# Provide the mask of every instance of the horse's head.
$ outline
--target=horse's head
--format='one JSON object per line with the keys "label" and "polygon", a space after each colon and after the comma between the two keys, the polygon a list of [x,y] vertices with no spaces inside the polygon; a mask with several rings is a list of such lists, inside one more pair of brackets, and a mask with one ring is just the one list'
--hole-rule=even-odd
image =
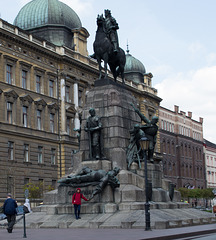
{"label": "horse's head", "polygon": [[97,21],[97,25],[99,26],[103,25],[104,19],[103,14],[99,15],[98,14]]}

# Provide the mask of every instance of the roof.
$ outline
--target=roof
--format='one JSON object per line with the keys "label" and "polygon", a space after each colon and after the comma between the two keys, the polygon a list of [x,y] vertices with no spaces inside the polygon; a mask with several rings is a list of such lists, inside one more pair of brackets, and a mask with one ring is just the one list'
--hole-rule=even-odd
{"label": "roof", "polygon": [[78,16],[75,12],[75,11],[65,4],[57,0],[33,0],[25,5],[19,12],[17,16],[14,21],[14,25],[15,25],[25,30],[29,30],[45,26],[61,26],[66,27],[70,29],[78,29],[82,27],[81,21],[80,20]]}
{"label": "roof", "polygon": [[124,70],[125,73],[130,73],[134,72],[137,73],[141,73],[143,76],[146,72],[144,65],[139,60],[134,57],[128,52],[126,55],[126,62]]}
{"label": "roof", "polygon": [[205,139],[204,140],[204,144],[209,147],[216,148],[216,144],[209,141]]}

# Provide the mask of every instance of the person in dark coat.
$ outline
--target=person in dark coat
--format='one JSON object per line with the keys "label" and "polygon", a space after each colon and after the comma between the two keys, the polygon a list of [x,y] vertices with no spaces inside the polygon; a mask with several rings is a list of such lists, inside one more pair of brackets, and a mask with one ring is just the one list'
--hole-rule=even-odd
{"label": "person in dark coat", "polygon": [[15,223],[16,219],[16,208],[18,207],[16,202],[13,198],[12,200],[12,196],[9,192],[7,195],[7,198],[4,203],[3,208],[4,213],[7,217],[8,225],[7,231],[8,229],[8,233],[12,233],[13,227]]}
{"label": "person in dark coat", "polygon": [[75,216],[77,220],[82,218],[80,216],[81,204],[81,198],[85,200],[85,201],[89,201],[89,199],[86,199],[82,193],[81,194],[81,189],[79,188],[77,188],[75,193],[73,194],[72,199],[72,203],[74,206],[74,208]]}

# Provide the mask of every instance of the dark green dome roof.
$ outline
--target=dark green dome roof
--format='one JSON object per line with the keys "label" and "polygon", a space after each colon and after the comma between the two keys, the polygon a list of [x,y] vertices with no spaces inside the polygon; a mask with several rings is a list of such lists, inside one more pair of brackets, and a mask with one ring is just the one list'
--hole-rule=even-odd
{"label": "dark green dome roof", "polygon": [[25,30],[29,30],[45,26],[62,26],[66,27],[70,29],[78,29],[82,27],[81,21],[80,20],[78,16],[70,7],[63,3],[57,0],[33,0],[24,6],[19,12],[17,16],[14,21],[14,25],[19,27]]}
{"label": "dark green dome roof", "polygon": [[130,54],[129,55],[129,51],[127,51],[126,58],[126,62],[124,70],[125,73],[138,73],[145,74],[146,72],[144,65],[137,59]]}

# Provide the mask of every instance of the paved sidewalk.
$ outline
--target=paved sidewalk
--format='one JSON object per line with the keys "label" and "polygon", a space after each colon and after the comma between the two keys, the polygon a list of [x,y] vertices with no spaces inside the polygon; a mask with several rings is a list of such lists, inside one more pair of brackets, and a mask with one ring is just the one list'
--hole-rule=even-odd
{"label": "paved sidewalk", "polygon": [[[216,233],[216,224],[211,224],[209,225],[202,225],[190,227],[185,227],[181,228],[158,230],[146,231],[142,229],[27,229],[26,231],[27,239],[34,240],[96,240],[154,240],[152,239],[161,240],[172,240],[181,238],[195,236],[199,235],[212,233]],[[19,240],[23,239],[23,229],[18,228],[18,229],[15,228],[12,234],[9,234],[6,229],[0,229],[0,240],[11,240],[15,239]]]}

